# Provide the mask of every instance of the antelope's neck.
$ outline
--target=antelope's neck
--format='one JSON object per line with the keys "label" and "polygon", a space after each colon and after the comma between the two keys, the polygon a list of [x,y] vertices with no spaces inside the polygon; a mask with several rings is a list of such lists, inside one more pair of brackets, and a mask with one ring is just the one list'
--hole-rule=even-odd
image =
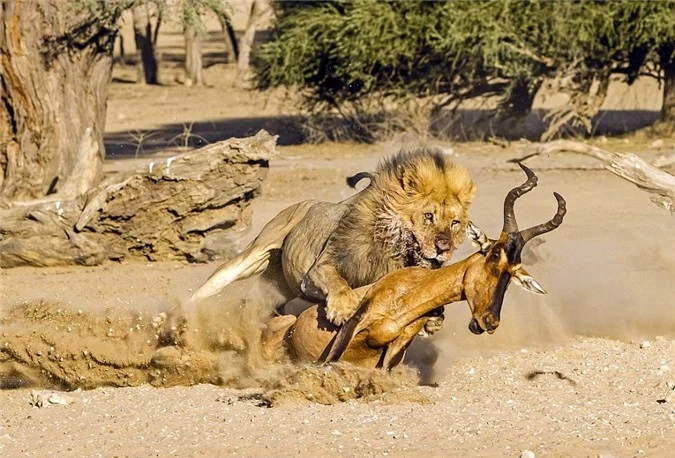
{"label": "antelope's neck", "polygon": [[446,298],[448,303],[462,300],[464,293],[465,274],[471,265],[484,259],[483,255],[477,252],[460,261],[443,267],[433,272],[438,274],[439,278],[436,280],[443,283],[447,292]]}

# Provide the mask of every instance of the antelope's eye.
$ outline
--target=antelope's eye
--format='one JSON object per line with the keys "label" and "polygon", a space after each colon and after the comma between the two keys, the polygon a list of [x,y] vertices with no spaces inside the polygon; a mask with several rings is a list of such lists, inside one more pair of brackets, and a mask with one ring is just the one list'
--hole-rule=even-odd
{"label": "antelope's eye", "polygon": [[429,222],[433,222],[434,220],[434,215],[431,213],[425,213],[424,216],[425,220]]}

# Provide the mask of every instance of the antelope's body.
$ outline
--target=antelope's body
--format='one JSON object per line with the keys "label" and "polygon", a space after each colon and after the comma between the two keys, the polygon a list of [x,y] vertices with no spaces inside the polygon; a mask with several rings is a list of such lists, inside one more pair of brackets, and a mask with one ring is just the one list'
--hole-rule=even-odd
{"label": "antelope's body", "polygon": [[358,310],[345,324],[338,328],[326,319],[321,305],[314,305],[296,317],[286,316],[273,318],[264,337],[264,345],[272,352],[283,344],[287,353],[296,359],[308,362],[345,360],[364,367],[381,367],[389,369],[399,364],[412,340],[423,328],[426,322],[439,307],[461,300],[467,300],[472,313],[469,329],[476,334],[493,333],[500,323],[500,314],[505,293],[511,280],[528,291],[541,294],[546,292],[521,266],[521,251],[528,240],[559,227],[566,211],[565,200],[554,192],[558,205],[557,213],[550,221],[522,231],[518,230],[513,209],[515,200],[536,186],[537,178],[532,171],[521,165],[529,178],[524,184],[511,190],[506,197],[504,207],[504,226],[498,240],[489,240],[479,228],[470,223],[466,233],[479,247],[479,251],[456,263],[434,270],[417,267],[409,267],[390,273],[371,286],[361,288],[356,292],[362,297]]}
{"label": "antelope's body", "polygon": [[[387,275],[367,290],[355,315],[341,328],[331,325],[322,313],[322,306],[315,305],[304,311],[291,325],[285,338],[288,353],[295,359],[306,362],[327,361],[340,359],[364,367],[393,367],[401,360],[407,347],[423,328],[432,312],[439,307],[463,299],[464,277],[468,267],[482,257],[477,253],[459,262],[433,271],[419,267],[404,268]],[[339,357],[329,355],[334,355],[339,351]]]}

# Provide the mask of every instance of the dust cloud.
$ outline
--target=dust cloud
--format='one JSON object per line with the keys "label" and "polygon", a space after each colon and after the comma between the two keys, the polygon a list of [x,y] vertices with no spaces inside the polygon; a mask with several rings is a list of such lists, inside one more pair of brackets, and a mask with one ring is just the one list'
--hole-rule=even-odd
{"label": "dust cloud", "polygon": [[240,389],[255,389],[263,401],[271,405],[289,402],[317,402],[326,404],[376,396],[415,396],[404,388],[443,380],[444,369],[460,358],[483,358],[497,351],[542,347],[559,343],[572,336],[583,335],[625,340],[675,335],[675,264],[672,252],[674,235],[664,226],[655,226],[646,221],[644,229],[623,233],[619,225],[602,233],[584,230],[571,224],[567,238],[551,234],[523,254],[524,267],[550,292],[545,297],[528,294],[512,284],[507,293],[500,326],[494,335],[475,336],[467,330],[470,314],[465,301],[446,306],[444,329],[431,338],[417,338],[407,353],[407,366],[391,373],[359,369],[349,366],[298,366],[286,360],[269,362],[260,348],[260,336],[271,311],[269,297],[279,293],[263,282],[252,280],[238,282],[192,311],[177,307],[164,313],[118,311],[115,307],[78,310],[76,304],[35,302],[8,309],[0,322],[0,389],[33,386],[67,389],[89,389],[104,386],[134,386],[146,383],[160,387],[209,383]]}
{"label": "dust cloud", "polygon": [[[581,198],[568,191],[569,213],[560,229],[544,236],[541,244],[526,248],[523,254],[523,266],[549,293],[543,296],[530,294],[511,284],[504,301],[500,326],[493,335],[474,336],[466,329],[471,315],[464,301],[446,307],[444,328],[434,339],[431,345],[438,355],[432,378],[442,377],[443,369],[454,360],[487,356],[496,351],[525,349],[550,346],[575,336],[599,337],[627,341],[653,338],[657,336],[672,337],[675,333],[675,218],[647,202],[638,210],[621,207],[621,201],[607,201],[603,217],[595,220],[591,211],[585,209]],[[527,204],[521,203],[517,211],[529,217]],[[487,233],[498,233],[499,221]],[[536,207],[529,212],[546,213]],[[417,345],[424,347],[430,345],[418,340]]]}
{"label": "dust cloud", "polygon": [[62,303],[35,302],[12,307],[0,319],[0,388],[40,387],[66,390],[89,389],[107,386],[124,387],[148,384],[158,387],[185,386],[206,383],[241,389],[253,389],[259,400],[265,405],[308,402],[330,404],[356,399],[398,402],[404,401],[427,402],[424,397],[412,390],[419,382],[417,371],[406,366],[389,373],[374,369],[364,369],[345,364],[327,366],[297,365],[285,359],[272,361],[264,355],[260,346],[260,336],[270,315],[269,295],[274,294],[265,283],[253,280],[240,282],[225,290],[225,297],[214,297],[189,312],[176,305],[173,309],[155,315],[143,312],[119,312],[112,308],[84,311]]}

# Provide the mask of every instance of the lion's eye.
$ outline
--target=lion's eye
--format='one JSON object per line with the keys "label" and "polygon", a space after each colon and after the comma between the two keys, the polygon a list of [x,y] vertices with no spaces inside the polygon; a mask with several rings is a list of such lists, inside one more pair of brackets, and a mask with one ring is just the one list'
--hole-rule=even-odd
{"label": "lion's eye", "polygon": [[461,221],[455,220],[454,219],[451,223],[451,228],[457,228],[459,226],[460,222]]}
{"label": "lion's eye", "polygon": [[434,215],[431,213],[426,213],[425,212],[424,217],[427,222],[433,222],[434,218]]}

